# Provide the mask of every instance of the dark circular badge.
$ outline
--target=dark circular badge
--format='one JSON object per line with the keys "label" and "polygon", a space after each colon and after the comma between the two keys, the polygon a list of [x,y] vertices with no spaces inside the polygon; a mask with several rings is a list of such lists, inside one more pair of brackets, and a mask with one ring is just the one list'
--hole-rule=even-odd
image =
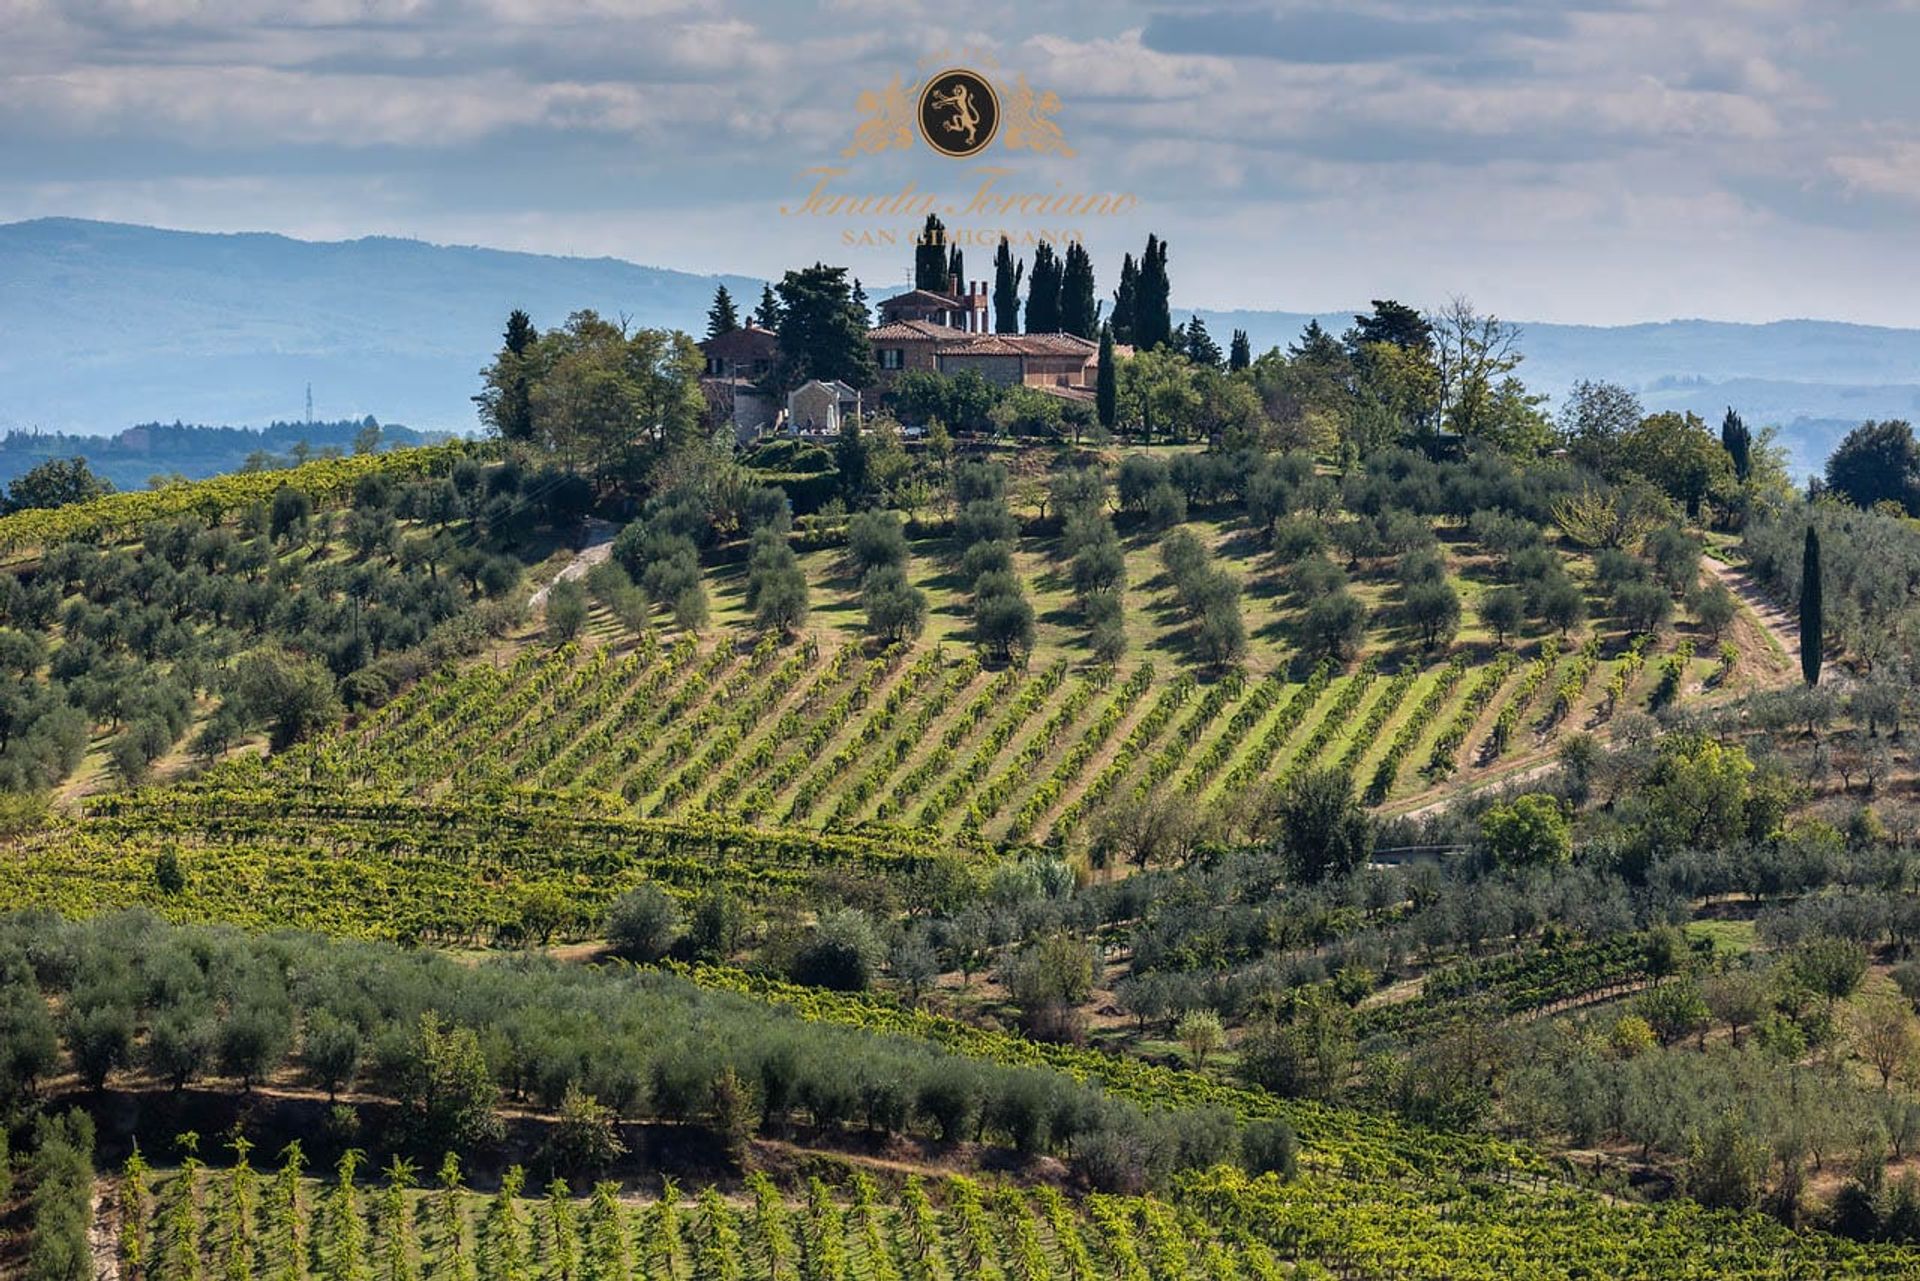
{"label": "dark circular badge", "polygon": [[980,74],[965,69],[953,69],[929,78],[922,89],[918,107],[918,120],[922,137],[935,150],[950,157],[962,158],[974,155],[989,145],[998,129],[1000,109],[997,96],[990,82]]}

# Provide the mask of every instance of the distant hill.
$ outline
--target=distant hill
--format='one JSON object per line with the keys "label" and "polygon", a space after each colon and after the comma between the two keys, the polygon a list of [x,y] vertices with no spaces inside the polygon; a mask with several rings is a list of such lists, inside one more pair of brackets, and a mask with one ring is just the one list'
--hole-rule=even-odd
{"label": "distant hill", "polygon": [[[476,371],[492,356],[506,312],[521,306],[546,326],[585,306],[644,325],[700,330],[717,279],[725,279],[744,307],[758,298],[760,280],[695,275],[608,258],[569,258],[382,238],[318,244],[269,234],[216,235],[67,219],[0,224],[0,426],[106,434],[149,419],[261,424],[298,415],[308,382],[324,417],[399,420],[427,430],[472,431]],[[1616,327],[1524,323],[1528,384],[1556,397],[1582,377],[1619,381],[1636,389],[1651,408],[1689,409],[1715,418],[1732,403],[1753,422],[1780,424],[1802,470],[1817,465],[1841,431],[1867,417],[1920,417],[1920,331],[1801,320],[1754,325],[1684,320]],[[1232,328],[1247,328],[1257,351],[1290,341],[1312,316],[1289,311],[1200,311],[1223,346]],[[1319,317],[1336,334],[1351,322],[1345,311]]]}
{"label": "distant hill", "polygon": [[273,422],[263,429],[156,423],[142,423],[109,436],[13,430],[0,439],[0,486],[49,459],[84,457],[92,470],[121,490],[142,488],[155,475],[166,475],[197,479],[243,469],[254,459],[273,466],[285,465],[300,452],[351,451],[365,428],[378,429],[380,449],[422,445],[449,438],[446,432],[425,433],[397,424],[380,424],[371,417],[330,422]]}
{"label": "distant hill", "polygon": [[[0,428],[109,433],[149,419],[258,424],[300,415],[309,382],[322,418],[380,417],[431,430],[473,431],[477,372],[496,350],[508,310],[523,307],[543,326],[559,324],[570,311],[588,307],[645,326],[701,327],[717,279],[609,259],[565,258],[383,238],[319,244],[268,234],[201,234],[69,219],[42,219],[0,227]],[[727,277],[744,306],[758,300],[761,281]]]}

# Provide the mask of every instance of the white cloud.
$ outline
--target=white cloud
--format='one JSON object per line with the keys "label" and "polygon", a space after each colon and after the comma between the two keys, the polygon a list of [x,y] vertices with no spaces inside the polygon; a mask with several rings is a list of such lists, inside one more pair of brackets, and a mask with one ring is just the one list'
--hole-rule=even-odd
{"label": "white cloud", "polygon": [[[1179,10],[1162,0],[1126,0],[1098,9],[1064,0],[983,0],[960,11],[914,0],[549,0],[0,0],[0,143],[17,162],[2,214],[70,212],[329,236],[381,231],[637,256],[770,271],[782,262],[839,253],[822,231],[763,225],[752,211],[771,208],[803,166],[833,160],[852,126],[854,94],[932,56],[983,58],[1062,97],[1060,122],[1081,153],[1060,180],[1142,195],[1142,220],[1100,232],[1117,249],[1153,228],[1179,236],[1182,279],[1232,302],[1289,305],[1372,296],[1375,274],[1476,297],[1506,312],[1540,308],[1549,293],[1600,311],[1620,303],[1716,311],[1804,295],[1812,312],[1877,251],[1883,263],[1911,244],[1906,210],[1920,199],[1920,144],[1910,129],[1848,114],[1845,78],[1873,7],[1798,0],[1639,0],[1583,7],[1473,0],[1274,3],[1285,37],[1256,50],[1230,47],[1234,24],[1185,28],[1190,53],[1151,47]],[[1272,262],[1250,274],[1227,248],[1238,235],[1274,237]],[[862,182],[918,174],[910,157],[863,167]],[[1913,115],[1920,93],[1896,83],[1890,116]],[[1204,0],[1207,7],[1260,18],[1255,0]],[[889,263],[849,251],[857,269],[884,279]]]}
{"label": "white cloud", "polygon": [[1888,141],[1872,151],[1837,155],[1830,160],[1830,169],[1853,191],[1893,197],[1920,205],[1920,140],[1901,139]]}

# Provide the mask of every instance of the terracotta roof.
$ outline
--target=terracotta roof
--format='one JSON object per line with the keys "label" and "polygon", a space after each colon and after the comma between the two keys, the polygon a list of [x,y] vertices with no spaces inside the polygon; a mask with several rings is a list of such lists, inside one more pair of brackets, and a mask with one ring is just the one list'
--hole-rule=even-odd
{"label": "terracotta roof", "polygon": [[777,336],[773,331],[750,324],[706,340],[698,344],[703,353],[709,356],[725,357],[760,354],[777,347]]}
{"label": "terracotta roof", "polygon": [[941,292],[916,288],[888,298],[881,301],[878,306],[883,309],[899,304],[911,302],[920,305],[960,308],[966,306],[967,300],[962,297]]}
{"label": "terracotta roof", "polygon": [[1065,400],[1080,402],[1092,402],[1096,397],[1096,389],[1078,386],[1063,386],[1048,384],[1029,385],[1031,389]]}
{"label": "terracotta roof", "polygon": [[1008,355],[1086,357],[1097,353],[1098,343],[1067,333],[1042,333],[1038,334],[982,334],[962,335],[936,350],[939,355],[1003,356]]}
{"label": "terracotta roof", "polygon": [[869,331],[868,335],[869,341],[950,341],[964,333],[949,326],[924,321],[900,321],[887,324]]}

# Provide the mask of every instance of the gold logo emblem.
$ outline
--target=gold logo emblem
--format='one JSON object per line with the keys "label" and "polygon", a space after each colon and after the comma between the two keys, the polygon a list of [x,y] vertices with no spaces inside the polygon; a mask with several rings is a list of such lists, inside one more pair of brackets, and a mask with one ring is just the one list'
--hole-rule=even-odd
{"label": "gold logo emblem", "polygon": [[1053,117],[1062,107],[1054,91],[1035,91],[1021,72],[1004,98],[987,75],[955,67],[916,84],[903,84],[897,73],[883,89],[860,92],[855,105],[861,118],[850,143],[841,152],[845,157],[911,147],[916,134],[941,155],[962,159],[982,153],[997,137],[1004,148],[1070,157],[1076,154]]}
{"label": "gold logo emblem", "polygon": [[990,144],[1000,125],[1000,110],[997,96],[986,78],[972,71],[953,69],[929,78],[922,89],[918,107],[918,119],[922,136],[933,149],[949,157],[964,158],[977,154]]}

